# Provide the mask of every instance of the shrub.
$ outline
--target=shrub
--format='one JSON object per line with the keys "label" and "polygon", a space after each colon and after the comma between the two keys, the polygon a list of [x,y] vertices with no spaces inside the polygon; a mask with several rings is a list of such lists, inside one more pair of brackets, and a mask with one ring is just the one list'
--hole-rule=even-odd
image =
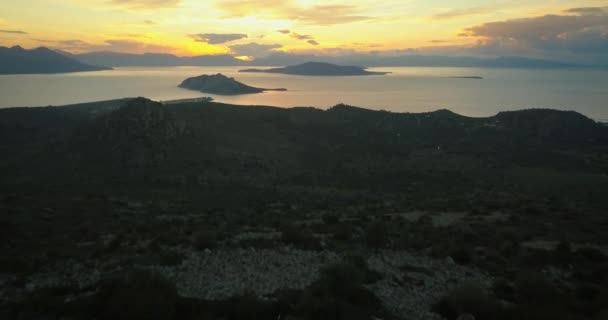
{"label": "shrub", "polygon": [[319,250],[321,247],[320,241],[314,236],[310,230],[306,229],[299,228],[295,226],[291,226],[283,229],[281,236],[281,240],[285,243],[290,244],[297,248],[305,250]]}
{"label": "shrub", "polygon": [[386,246],[388,242],[388,232],[386,224],[378,221],[373,223],[368,226],[366,233],[366,239],[367,243],[370,247],[377,248],[382,248]]}
{"label": "shrub", "polygon": [[212,249],[216,247],[217,243],[217,233],[212,231],[201,231],[195,236],[194,241],[194,247],[199,250]]}
{"label": "shrub", "polygon": [[345,261],[328,266],[322,269],[320,278],[305,290],[296,304],[296,313],[306,319],[323,320],[337,319],[340,320],[369,320],[382,311],[380,300],[370,291],[362,286],[365,279],[365,273],[351,262]]}
{"label": "shrub", "polygon": [[455,289],[451,291],[434,305],[433,310],[434,311],[447,319],[455,319],[460,315],[468,313],[473,315],[478,320],[485,320],[498,319],[503,313],[503,309],[498,301],[492,297],[484,290],[476,286],[470,285],[466,285]]}
{"label": "shrub", "polygon": [[352,239],[353,233],[353,229],[350,225],[344,224],[337,226],[335,230],[334,229],[333,237],[335,240],[346,241]]}
{"label": "shrub", "polygon": [[167,251],[163,251],[160,255],[160,264],[164,266],[173,266],[180,265],[185,257],[183,255],[174,251],[165,250]]}
{"label": "shrub", "polygon": [[453,251],[450,256],[452,257],[455,262],[461,265],[466,265],[470,264],[473,260],[473,255],[471,250],[467,248],[460,248]]}
{"label": "shrub", "polygon": [[322,218],[325,224],[332,225],[336,224],[340,222],[340,217],[338,214],[332,213],[328,213],[324,215],[323,216]]}
{"label": "shrub", "polygon": [[159,274],[151,271],[139,270],[130,273],[120,278],[110,280],[102,283],[98,296],[98,300],[100,304],[100,314],[102,319],[125,320],[150,319],[175,319],[178,298],[177,291],[174,285]]}

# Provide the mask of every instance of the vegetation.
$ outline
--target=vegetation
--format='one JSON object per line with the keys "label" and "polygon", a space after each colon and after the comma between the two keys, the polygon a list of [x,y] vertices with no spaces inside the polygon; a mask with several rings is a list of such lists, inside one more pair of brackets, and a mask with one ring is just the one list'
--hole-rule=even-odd
{"label": "vegetation", "polygon": [[[608,128],[576,113],[551,110],[529,110],[503,113],[487,118],[466,118],[445,110],[419,114],[400,114],[339,105],[325,111],[309,108],[238,107],[207,101],[164,105],[142,98],[62,107],[0,109],[0,243],[0,272],[10,275],[1,287],[8,300],[0,304],[0,317],[10,319],[67,318],[84,319],[96,317],[137,319],[158,316],[180,319],[246,319],[257,313],[261,318],[276,319],[279,314],[306,319],[392,319],[382,304],[368,288],[381,277],[366,265],[367,256],[395,249],[434,257],[448,265],[466,265],[478,268],[498,279],[490,289],[481,284],[449,291],[434,310],[449,320],[467,312],[480,319],[598,318],[607,313],[608,259],[605,254],[608,200],[601,191],[608,189]],[[146,269],[179,267],[189,254],[237,248],[323,250],[360,253],[323,270],[319,280],[303,290],[276,292],[268,302],[248,292],[220,302],[181,297],[171,282]],[[69,261],[100,272],[103,281],[83,286],[71,281],[29,291],[33,277],[65,266]],[[403,270],[432,276],[433,270],[411,265]],[[415,285],[414,279],[385,279],[396,286]],[[120,272],[138,267],[135,274]],[[145,313],[151,303],[155,314]]]}

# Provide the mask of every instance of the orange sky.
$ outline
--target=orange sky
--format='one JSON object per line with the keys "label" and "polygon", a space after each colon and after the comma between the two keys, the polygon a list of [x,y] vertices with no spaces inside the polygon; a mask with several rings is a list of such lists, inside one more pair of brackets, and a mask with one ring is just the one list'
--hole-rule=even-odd
{"label": "orange sky", "polygon": [[[442,0],[329,1],[301,0],[272,1],[268,0],[218,0],[214,1],[184,0],[6,0],[0,2],[0,46],[20,45],[26,47],[46,46],[76,53],[94,51],[117,51],[134,53],[161,52],[182,55],[217,54],[232,54],[236,56],[254,56],[273,51],[337,54],[352,52],[384,51],[389,52],[417,48],[429,51],[474,46],[494,40],[495,34],[486,35],[479,31],[471,32],[470,28],[493,22],[538,17],[550,14],[561,15],[578,15],[583,13],[565,11],[571,8],[582,8],[606,6],[606,1],[578,0],[496,0],[492,1],[470,0],[464,1]],[[608,23],[603,26],[605,19],[590,26],[608,34]]]}

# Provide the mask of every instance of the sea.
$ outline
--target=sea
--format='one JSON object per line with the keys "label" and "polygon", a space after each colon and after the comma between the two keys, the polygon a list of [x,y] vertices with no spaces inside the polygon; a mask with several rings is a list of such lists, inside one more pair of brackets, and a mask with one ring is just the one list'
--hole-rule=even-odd
{"label": "sea", "polygon": [[[219,102],[244,105],[264,105],[282,107],[304,106],[325,109],[341,103],[367,108],[395,112],[423,112],[445,109],[464,115],[474,117],[492,116],[501,111],[535,108],[548,108],[564,110],[573,110],[599,121],[608,121],[608,70],[578,69],[531,69],[404,67],[369,68],[370,71],[392,72],[388,75],[343,77],[317,77],[259,73],[238,73],[239,67],[124,67],[106,71],[40,75],[0,75],[0,108],[32,106],[54,106],[140,96],[160,101],[166,101],[210,96]],[[266,88],[288,88],[286,92],[279,91],[235,96],[219,96],[178,88],[178,84],[188,77],[218,73],[223,74],[251,86]],[[461,77],[482,77],[482,79]]]}

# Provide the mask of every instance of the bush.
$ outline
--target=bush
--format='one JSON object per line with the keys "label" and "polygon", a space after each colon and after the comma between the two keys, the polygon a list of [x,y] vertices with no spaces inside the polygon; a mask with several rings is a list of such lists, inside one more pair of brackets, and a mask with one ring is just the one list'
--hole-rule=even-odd
{"label": "bush", "polygon": [[386,224],[378,221],[379,222],[374,222],[370,224],[366,232],[366,240],[368,245],[373,248],[382,248],[386,246],[388,242],[388,232]]}
{"label": "bush", "polygon": [[380,300],[370,291],[361,285],[365,282],[365,272],[351,262],[345,261],[328,266],[322,269],[320,278],[304,291],[296,304],[296,314],[310,320],[336,320],[368,320],[373,319],[375,315],[382,312]]}
{"label": "bush", "polygon": [[202,231],[197,234],[194,239],[194,247],[199,250],[212,249],[216,247],[217,243],[217,233],[216,233],[212,231]]}
{"label": "bush", "polygon": [[175,318],[176,314],[178,298],[177,291],[173,284],[159,274],[151,271],[139,270],[130,273],[123,277],[103,282],[101,288],[98,294],[98,300],[100,304],[100,314],[102,319],[122,320],[155,319],[161,320]]}
{"label": "bush", "polygon": [[163,251],[160,255],[160,264],[164,266],[173,266],[180,265],[185,257],[183,255],[174,251],[172,251],[166,250],[168,251]]}
{"label": "bush", "polygon": [[323,214],[322,220],[323,218],[324,223],[328,225],[334,225],[340,222],[340,217],[338,214],[332,213],[328,213],[324,215]]}
{"label": "bush", "polygon": [[451,253],[450,257],[451,256],[455,262],[461,265],[466,265],[470,264],[473,260],[473,255],[471,250],[467,248],[459,248]]}
{"label": "bush", "polygon": [[305,250],[317,250],[321,249],[321,245],[319,240],[314,236],[310,230],[300,228],[295,226],[291,226],[284,229],[281,235],[281,240],[285,243],[290,244],[297,248]]}
{"label": "bush", "polygon": [[336,240],[343,241],[347,241],[353,238],[353,228],[349,225],[343,224],[338,226],[337,226],[335,230],[334,229],[333,238]]}
{"label": "bush", "polygon": [[448,319],[454,319],[463,314],[472,314],[478,320],[486,320],[499,319],[504,312],[500,304],[496,299],[492,297],[484,290],[476,286],[470,285],[466,285],[455,289],[451,291],[434,305],[433,311]]}

